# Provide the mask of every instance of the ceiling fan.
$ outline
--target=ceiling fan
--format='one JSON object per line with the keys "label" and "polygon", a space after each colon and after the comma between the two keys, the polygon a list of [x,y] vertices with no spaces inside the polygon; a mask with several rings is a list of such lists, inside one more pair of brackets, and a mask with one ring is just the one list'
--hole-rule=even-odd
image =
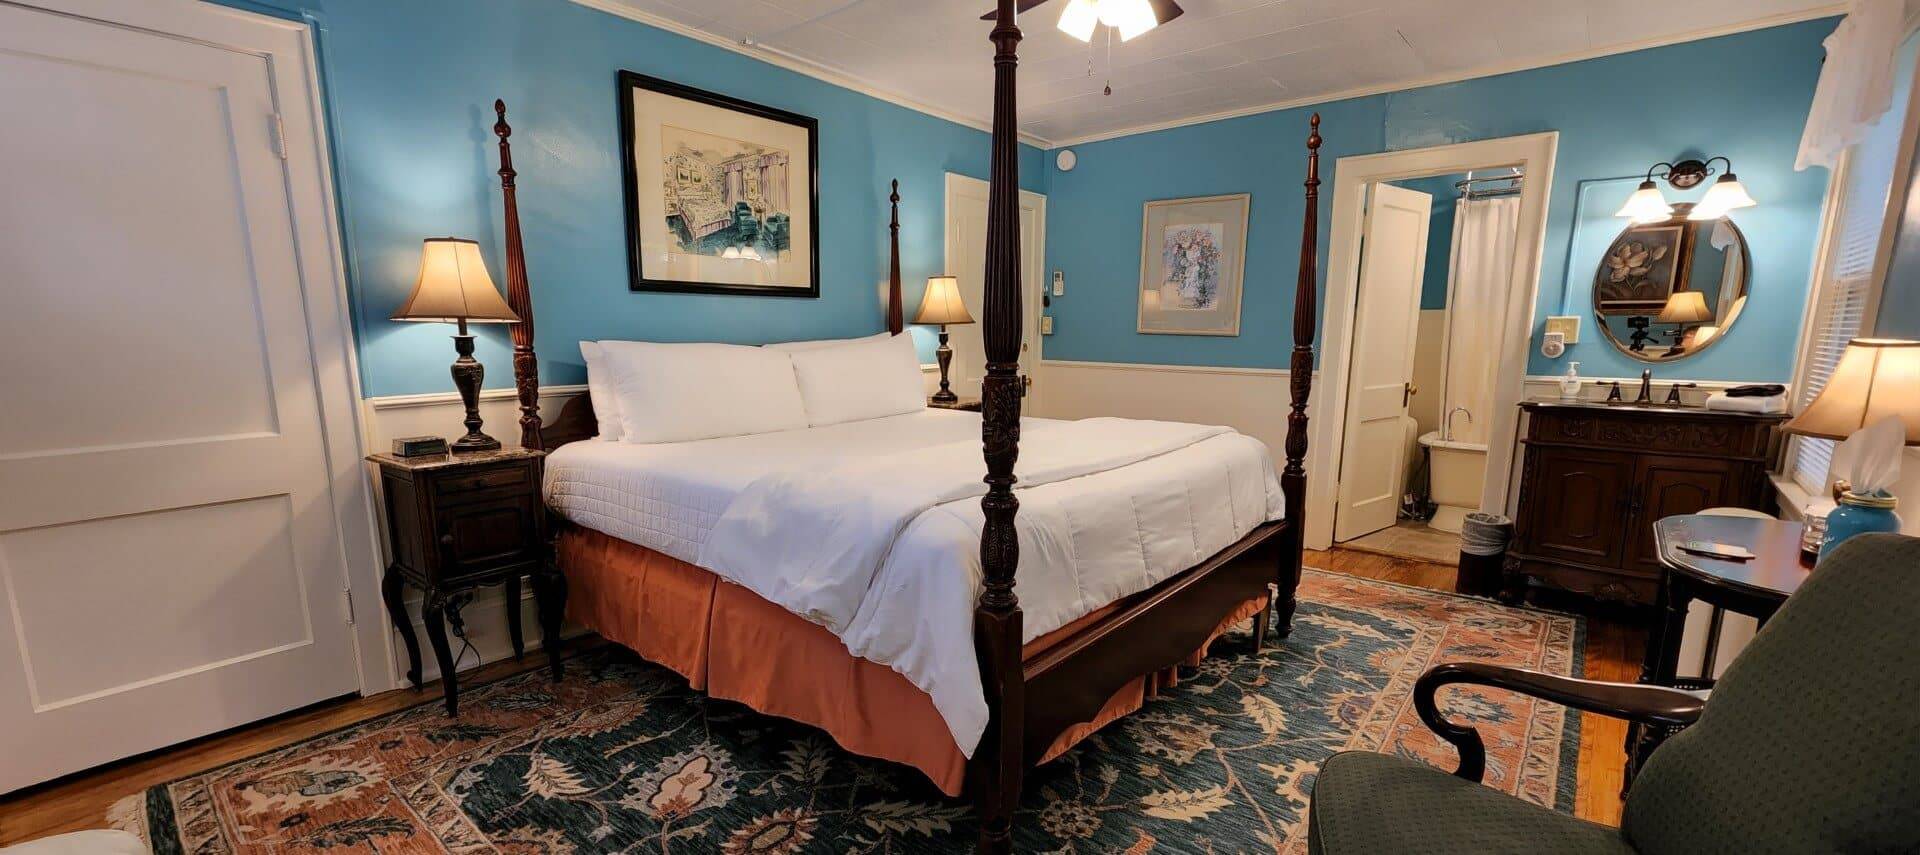
{"label": "ceiling fan", "polygon": [[[1118,30],[1122,41],[1127,41],[1161,24],[1167,23],[1183,14],[1184,10],[1173,0],[1069,0],[1056,26],[1082,42],[1090,42],[1097,25],[1103,23]],[[1017,0],[1018,13],[1023,14],[1049,0]],[[981,16],[981,20],[996,20],[997,10]]]}

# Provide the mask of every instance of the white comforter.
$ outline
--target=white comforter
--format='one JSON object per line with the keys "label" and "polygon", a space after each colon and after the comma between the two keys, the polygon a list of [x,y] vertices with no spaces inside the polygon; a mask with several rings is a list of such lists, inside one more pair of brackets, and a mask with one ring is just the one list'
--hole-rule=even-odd
{"label": "white comforter", "polygon": [[[972,610],[981,585],[978,547],[982,516],[977,498],[983,491],[977,415],[932,411],[868,422],[750,437],[650,446],[611,442],[576,442],[556,451],[548,464],[548,500],[570,520],[701,565],[835,632],[853,654],[890,666],[929,694],[963,753],[971,756],[988,718],[972,641]],[[1268,451],[1262,443],[1224,428],[1112,419],[1072,421],[1023,420],[1016,523],[1022,558],[1016,583],[1027,642],[1194,565],[1281,513],[1281,497]],[[705,506],[674,524],[663,521],[662,495]]]}

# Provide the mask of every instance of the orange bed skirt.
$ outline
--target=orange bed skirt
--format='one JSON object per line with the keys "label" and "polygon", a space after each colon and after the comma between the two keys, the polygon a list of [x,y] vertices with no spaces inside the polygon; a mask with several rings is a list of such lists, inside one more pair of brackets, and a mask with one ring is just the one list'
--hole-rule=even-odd
{"label": "orange bed skirt", "polygon": [[[850,752],[916,767],[949,797],[961,794],[967,762],[929,696],[889,666],[853,656],[834,634],[698,566],[590,529],[568,525],[559,542],[559,561],[568,581],[568,617],[649,660],[673,670],[711,696],[740,702],[755,710],[819,727]],[[1042,758],[1049,761],[1104,725],[1140,708],[1152,693],[1172,685],[1177,676],[1170,670],[1131,681],[1111,698],[1095,718],[1060,735]],[[1033,641],[1023,649],[1028,659],[1063,641],[1124,603],[1116,603]],[[1246,602],[1222,621],[1210,639],[1266,607],[1267,597]],[[1205,654],[1205,644],[1188,661],[1195,665]]]}

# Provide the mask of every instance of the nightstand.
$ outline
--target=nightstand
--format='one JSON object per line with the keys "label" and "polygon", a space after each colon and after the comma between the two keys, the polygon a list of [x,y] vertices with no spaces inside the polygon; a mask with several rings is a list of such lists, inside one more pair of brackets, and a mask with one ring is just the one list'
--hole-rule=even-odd
{"label": "nightstand", "polygon": [[559,680],[562,672],[557,640],[564,609],[565,584],[552,560],[541,493],[544,452],[512,448],[489,451],[404,458],[379,453],[366,458],[379,466],[392,559],[382,579],[383,598],[392,621],[408,648],[410,668],[407,677],[417,689],[421,684],[421,658],[417,639],[404,606],[403,587],[409,584],[424,591],[422,618],[444,682],[447,713],[457,715],[458,689],[445,623],[451,618],[458,635],[464,632],[459,612],[479,586],[505,585],[509,630],[517,657],[522,650],[519,614],[520,577],[531,576],[543,638],[553,679]]}
{"label": "nightstand", "polygon": [[979,412],[983,410],[981,399],[974,397],[961,397],[955,402],[942,402],[929,399],[927,407],[934,408]]}

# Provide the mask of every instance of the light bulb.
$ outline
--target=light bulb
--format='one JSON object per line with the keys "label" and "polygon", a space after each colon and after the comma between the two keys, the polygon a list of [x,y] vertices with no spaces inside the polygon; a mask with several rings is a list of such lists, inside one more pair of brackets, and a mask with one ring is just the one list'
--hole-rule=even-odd
{"label": "light bulb", "polygon": [[1119,30],[1122,41],[1127,41],[1156,27],[1158,22],[1148,0],[1100,0],[1099,9],[1101,21]]}
{"label": "light bulb", "polygon": [[1083,42],[1091,42],[1093,33],[1101,18],[1101,3],[1097,0],[1070,0],[1063,12],[1057,24],[1058,29]]}
{"label": "light bulb", "polygon": [[1616,214],[1617,217],[1630,218],[1633,222],[1641,224],[1660,222],[1671,218],[1673,209],[1666,201],[1651,179],[1641,183],[1636,191]]}
{"label": "light bulb", "polygon": [[1717,220],[1733,209],[1755,206],[1757,202],[1750,196],[1734,174],[1729,172],[1719,178],[1689,215],[1690,220]]}

